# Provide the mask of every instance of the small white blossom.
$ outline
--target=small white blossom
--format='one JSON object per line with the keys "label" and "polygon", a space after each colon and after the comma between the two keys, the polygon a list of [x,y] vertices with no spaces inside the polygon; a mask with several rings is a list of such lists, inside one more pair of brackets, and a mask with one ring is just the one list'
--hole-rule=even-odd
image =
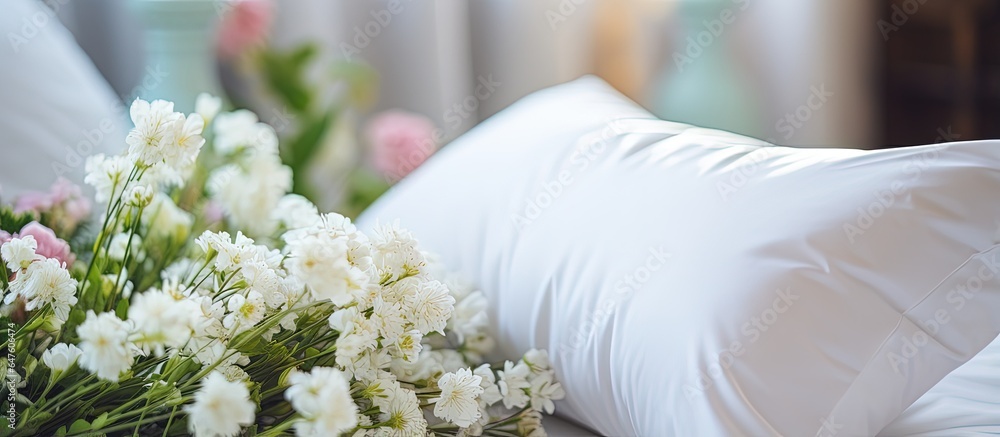
{"label": "small white blossom", "polygon": [[102,313],[98,316],[92,311],[88,311],[87,318],[77,329],[77,333],[80,339],[80,349],[84,352],[79,359],[81,367],[93,373],[102,379],[114,382],[118,381],[119,375],[131,367],[133,360],[133,346],[128,341],[130,327],[126,322],[119,319],[112,313]]}
{"label": "small white blossom", "polygon": [[177,206],[170,197],[162,193],[156,193],[143,215],[143,222],[149,229],[148,235],[152,237],[170,238],[180,241],[186,239],[194,222],[194,216]]}
{"label": "small white blossom", "polygon": [[36,254],[37,247],[37,243],[34,236],[28,235],[20,238],[14,238],[0,246],[0,255],[6,263],[7,268],[13,272],[17,272],[28,267],[34,261],[43,258]]}
{"label": "small white blossom", "polygon": [[317,207],[311,202],[303,196],[296,194],[287,194],[281,198],[271,214],[271,218],[277,221],[286,229],[296,229],[314,225],[320,218]]}
{"label": "small white blossom", "polygon": [[211,123],[211,122],[219,112],[222,106],[222,98],[203,92],[196,97],[195,108],[195,112],[201,116],[206,124]]}
{"label": "small white blossom", "polygon": [[191,336],[194,317],[200,306],[196,303],[181,296],[174,296],[167,292],[156,289],[150,289],[134,298],[128,310],[128,318],[133,324],[136,329],[134,342],[145,351],[153,350],[157,356],[163,355],[164,347],[172,347],[177,348],[183,346]]}
{"label": "small white blossom", "polygon": [[496,379],[494,374],[490,367],[490,364],[483,364],[474,370],[474,374],[481,377],[481,386],[484,390],[480,396],[480,402],[483,407],[489,406],[501,400],[503,396],[500,392],[499,388],[496,384]]}
{"label": "small white blossom", "polygon": [[530,406],[536,411],[543,411],[548,414],[554,413],[555,407],[554,400],[559,400],[565,398],[565,392],[559,383],[554,381],[552,373],[547,372],[537,376],[531,381],[530,396]]}
{"label": "small white blossom", "polygon": [[201,135],[204,125],[204,121],[199,114],[193,114],[187,117],[173,110],[173,103],[161,100],[147,101],[136,99],[130,107],[130,116],[135,126],[126,137],[126,142],[129,146],[128,153],[132,160],[145,167],[163,163],[175,169],[183,169],[193,164],[205,141]]}
{"label": "small white blossom", "polygon": [[252,424],[255,417],[256,406],[249,398],[249,390],[243,382],[229,382],[224,375],[218,372],[212,372],[201,382],[201,387],[195,394],[193,403],[184,407],[184,411],[188,413],[188,430],[196,436],[234,436],[239,434],[243,426]]}
{"label": "small white blossom", "polygon": [[83,181],[96,189],[95,200],[100,203],[105,203],[125,192],[127,179],[134,166],[134,161],[125,156],[116,156],[108,157],[102,154],[97,154],[87,158],[85,166],[86,175]]}
{"label": "small white blossom", "polygon": [[526,391],[531,386],[527,379],[530,374],[530,368],[521,361],[516,366],[510,361],[505,361],[504,370],[498,372],[500,379],[498,384],[503,400],[504,406],[509,409],[514,408],[521,408],[527,405],[530,400],[530,398]]}
{"label": "small white blossom", "polygon": [[481,414],[477,399],[483,392],[481,385],[482,377],[474,374],[468,369],[461,369],[454,373],[446,373],[439,379],[438,384],[441,391],[440,397],[429,400],[435,402],[434,415],[463,428],[468,427],[480,418]]}
{"label": "small white blossom", "polygon": [[76,346],[72,344],[58,343],[42,353],[41,360],[43,364],[54,372],[61,372],[65,371],[76,362],[83,352]]}
{"label": "small white blossom", "polygon": [[10,292],[3,302],[10,304],[16,296],[22,297],[26,302],[25,310],[31,311],[42,308],[47,304],[51,305],[56,317],[62,321],[67,321],[71,307],[77,303],[76,290],[78,283],[62,265],[57,259],[48,258],[30,264],[26,270],[19,274],[15,280],[10,283]]}
{"label": "small white blossom", "polygon": [[127,205],[138,207],[145,207],[151,202],[155,191],[151,187],[144,185],[136,185],[129,189],[126,199]]}
{"label": "small white blossom", "polygon": [[293,407],[305,420],[296,423],[297,436],[335,436],[354,428],[358,422],[358,408],[351,395],[350,387],[346,378],[339,370],[328,367],[314,367],[310,373],[294,371],[289,378],[290,386],[285,392],[285,397],[289,400]]}
{"label": "small white blossom", "polygon": [[[113,236],[109,244],[107,255],[112,260],[120,262],[124,261],[128,247],[131,246],[130,255],[134,258],[139,256],[142,244],[140,235],[131,235],[127,233],[120,233]],[[131,245],[129,242],[131,239]]]}
{"label": "small white blossom", "polygon": [[378,429],[376,435],[387,437],[400,437],[421,436],[427,433],[427,423],[424,418],[415,392],[402,388],[395,388],[385,392],[385,397],[378,397],[374,399],[374,403],[380,409],[379,421],[389,424]]}
{"label": "small white blossom", "polygon": [[223,326],[228,329],[236,328],[236,334],[249,330],[262,321],[266,315],[267,308],[263,296],[257,292],[252,290],[247,292],[247,296],[237,294],[230,297],[227,304],[228,313],[223,320]]}
{"label": "small white blossom", "polygon": [[425,334],[436,331],[444,335],[444,329],[454,309],[455,300],[448,292],[446,286],[438,281],[422,281],[414,294],[405,297],[406,304],[411,313],[408,318],[418,330]]}

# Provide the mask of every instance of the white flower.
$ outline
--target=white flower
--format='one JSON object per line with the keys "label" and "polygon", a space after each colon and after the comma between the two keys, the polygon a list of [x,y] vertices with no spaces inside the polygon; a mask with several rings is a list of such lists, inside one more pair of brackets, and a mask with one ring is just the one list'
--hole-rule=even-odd
{"label": "white flower", "polygon": [[530,398],[525,389],[529,389],[530,385],[526,378],[530,375],[530,368],[521,361],[516,366],[510,361],[505,361],[504,370],[497,372],[501,379],[498,383],[505,407],[509,409],[514,408],[521,408],[527,405],[530,400]]}
{"label": "white flower", "polygon": [[292,173],[290,168],[282,164],[277,152],[258,152],[246,158],[243,167],[232,165],[223,166],[215,170],[210,177],[207,186],[212,198],[222,206],[231,224],[253,236],[269,236],[276,230],[278,222],[270,217],[280,200],[292,188]]}
{"label": "white flower", "polygon": [[237,365],[228,365],[224,366],[220,366],[220,371],[225,377],[227,381],[232,382],[238,382],[250,381],[250,377],[248,373],[239,366]]}
{"label": "white flower", "polygon": [[29,235],[19,238],[14,238],[0,246],[0,255],[6,263],[8,269],[12,272],[17,272],[28,267],[33,261],[42,259],[42,257],[36,254],[37,247],[37,243],[34,236]]}
{"label": "white flower", "polygon": [[379,421],[388,424],[378,429],[376,435],[388,437],[402,437],[421,436],[427,433],[427,423],[424,418],[415,392],[397,386],[392,390],[388,390],[384,393],[386,397],[376,397],[373,401],[380,411]]}
{"label": "white flower", "polygon": [[278,144],[276,132],[270,126],[259,122],[256,114],[247,110],[238,110],[228,113],[218,114],[213,126],[216,137],[213,143],[217,152],[223,155],[228,155],[243,148],[253,149],[255,153],[272,153],[277,151]]}
{"label": "white flower", "polygon": [[80,339],[80,349],[84,352],[79,360],[81,367],[108,381],[116,382],[120,374],[130,368],[133,360],[132,347],[128,342],[129,326],[126,322],[119,319],[112,313],[102,313],[98,316],[92,311],[88,311],[87,318],[77,329],[77,333]]}
{"label": "white flower", "polygon": [[246,331],[252,328],[263,320],[266,314],[266,304],[262,295],[256,291],[250,290],[245,297],[241,294],[237,294],[230,297],[227,303],[227,308],[229,312],[225,317],[223,321],[223,326],[228,329],[232,329],[236,326],[236,334]]}
{"label": "white flower", "polygon": [[[466,338],[475,336],[488,328],[489,320],[486,311],[488,307],[488,301],[481,291],[475,291],[468,294],[455,305],[453,315],[448,321],[447,326],[452,333],[454,333],[459,343],[464,342]],[[447,285],[450,292],[451,286]],[[456,295],[452,293],[453,298]]]}
{"label": "white flower", "polygon": [[189,213],[178,207],[168,195],[158,192],[142,216],[143,222],[149,229],[149,235],[155,237],[170,238],[180,242],[186,239],[194,222],[194,217]]}
{"label": "white flower", "polygon": [[328,300],[339,306],[344,306],[354,300],[353,291],[359,290],[366,286],[369,278],[365,273],[350,264],[348,257],[348,246],[345,238],[335,238],[325,234],[319,234],[306,238],[297,238],[287,242],[288,257],[286,265],[290,273],[302,280],[309,288],[315,301]]}
{"label": "white flower", "polygon": [[405,330],[408,324],[402,305],[398,302],[386,302],[382,296],[378,296],[374,299],[373,306],[373,313],[371,317],[372,322],[378,327],[379,334],[389,343],[394,343]]}
{"label": "white flower", "polygon": [[473,373],[482,378],[481,383],[483,391],[480,397],[481,406],[485,407],[499,402],[502,398],[499,388],[496,384],[495,376],[489,365],[491,364],[483,364],[476,368]]}
{"label": "white flower", "polygon": [[154,350],[157,356],[163,355],[165,346],[177,348],[183,346],[191,336],[194,317],[200,309],[200,305],[181,296],[176,297],[167,292],[156,289],[150,289],[134,298],[128,310],[128,318],[135,326],[135,343],[146,351]]}
{"label": "white flower", "polygon": [[172,145],[175,139],[174,123],[182,117],[181,113],[174,112],[173,103],[162,100],[155,100],[151,103],[141,99],[135,99],[130,108],[130,115],[135,127],[127,135],[126,142],[129,146],[129,154],[136,162],[146,166],[150,166],[167,160],[173,152]]}
{"label": "white flower", "polygon": [[521,415],[520,419],[517,423],[517,430],[519,435],[527,437],[547,437],[547,434],[542,426],[542,415],[536,411],[530,410]]}
{"label": "white flower", "polygon": [[477,399],[483,392],[481,385],[482,377],[474,374],[468,369],[461,369],[454,373],[446,373],[439,379],[438,384],[441,391],[440,397],[429,400],[435,402],[434,415],[461,427],[466,428],[479,419],[481,415]]}
{"label": "white flower", "polygon": [[[140,253],[142,243],[140,235],[131,235],[127,233],[120,233],[113,236],[109,244],[108,251],[108,257],[112,260],[120,262],[124,260],[128,247],[131,246],[130,254],[133,258],[137,257]],[[131,245],[129,242],[131,238]]]}
{"label": "white flower", "polygon": [[94,187],[96,192],[95,200],[100,203],[105,203],[123,193],[125,189],[125,184],[129,174],[133,170],[134,162],[126,156],[117,156],[107,157],[101,153],[87,158],[85,166],[86,174],[84,182]]}
{"label": "white flower", "polygon": [[224,375],[218,372],[212,372],[201,382],[201,387],[195,394],[193,403],[184,407],[184,411],[188,413],[188,429],[196,436],[234,436],[239,434],[242,427],[253,423],[255,416],[256,406],[249,400],[249,390],[243,382],[229,382]]}
{"label": "white flower", "polygon": [[129,146],[128,153],[135,162],[147,167],[163,163],[177,170],[185,169],[193,165],[205,141],[201,135],[205,122],[199,114],[192,114],[187,117],[173,110],[173,103],[161,100],[147,102],[137,98],[130,107],[130,115],[135,126],[126,137],[126,142]]}
{"label": "white flower", "polygon": [[49,258],[30,264],[26,270],[20,274],[10,284],[11,293],[5,298],[4,302],[10,304],[18,294],[27,301],[25,309],[31,311],[41,308],[50,303],[57,318],[62,321],[67,321],[71,306],[77,303],[76,291],[77,281],[71,277],[69,272],[55,259]]}
{"label": "white flower", "polygon": [[537,376],[531,381],[530,396],[530,406],[536,411],[543,411],[549,414],[553,414],[555,409],[555,405],[553,401],[565,398],[565,392],[559,383],[554,381],[552,373],[547,372]]}
{"label": "white flower", "polygon": [[446,286],[437,280],[422,281],[414,294],[404,297],[406,305],[412,313],[407,317],[418,330],[425,334],[436,331],[442,334],[453,311],[455,300],[448,292]]}
{"label": "white flower", "polygon": [[127,204],[137,207],[146,207],[152,200],[154,191],[151,187],[144,185],[135,185],[128,192],[126,200]]}
{"label": "white flower", "polygon": [[551,367],[551,365],[547,351],[543,349],[542,350],[536,349],[531,349],[527,352],[526,352],[523,358],[524,363],[528,365],[533,374],[539,374],[548,373]]}
{"label": "white flower", "polygon": [[394,348],[393,351],[397,357],[401,358],[411,363],[416,361],[422,349],[421,338],[422,340],[422,334],[416,330],[411,330],[397,337],[397,338],[393,344]]}
{"label": "white flower", "polygon": [[285,397],[289,400],[293,407],[305,420],[295,424],[298,436],[335,436],[354,428],[358,422],[358,408],[351,395],[350,387],[346,378],[339,370],[328,367],[314,367],[310,373],[294,371],[289,378],[290,386],[285,392]]}
{"label": "white flower", "polygon": [[379,276],[379,281],[383,283],[417,275],[422,272],[426,264],[425,257],[417,246],[417,242],[410,232],[399,227],[398,220],[389,225],[375,227],[375,237],[371,239],[373,262]]}
{"label": "white flower", "polygon": [[206,124],[211,122],[219,112],[222,106],[222,98],[203,92],[196,97],[195,108],[195,112],[201,116]]}
{"label": "white flower", "polygon": [[168,165],[182,172],[192,167],[195,163],[205,140],[202,136],[205,122],[201,115],[195,113],[185,117],[182,115],[174,122],[176,151],[171,160],[166,161]]}
{"label": "white flower", "polygon": [[43,364],[54,372],[61,372],[65,371],[76,362],[83,352],[75,345],[63,343],[59,343],[42,353],[41,360]]}
{"label": "white flower", "polygon": [[274,209],[271,214],[271,218],[277,221],[286,229],[296,229],[314,225],[320,218],[317,207],[311,202],[303,196],[296,194],[288,194],[281,198]]}
{"label": "white flower", "polygon": [[216,252],[215,267],[218,272],[229,272],[236,271],[246,259],[251,259],[257,251],[253,245],[254,241],[241,233],[243,232],[237,232],[235,241],[231,242],[229,234],[225,232],[215,234],[207,231],[195,242],[207,252],[212,251]]}

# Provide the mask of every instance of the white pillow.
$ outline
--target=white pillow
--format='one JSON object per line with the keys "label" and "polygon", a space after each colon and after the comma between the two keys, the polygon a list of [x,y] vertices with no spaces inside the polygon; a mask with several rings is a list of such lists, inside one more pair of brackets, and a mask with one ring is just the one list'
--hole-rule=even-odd
{"label": "white pillow", "polygon": [[876,151],[766,147],[766,143],[731,134],[658,120],[597,79],[589,77],[531,95],[461,137],[391,190],[360,219],[362,226],[397,218],[450,266],[474,278],[493,303],[492,312],[502,355],[515,356],[531,347],[548,349],[568,395],[556,411],[605,435],[741,435],[852,436],[876,434],[933,385],[988,344],[1000,331],[1000,254],[994,240],[1000,215],[1000,143],[973,142]]}
{"label": "white pillow", "polygon": [[879,437],[950,437],[992,435],[1000,434],[1000,381],[1000,337],[991,343],[982,351],[963,365],[948,375],[907,409],[903,414],[880,432]]}
{"label": "white pillow", "polygon": [[[59,175],[82,185],[85,159],[92,154],[119,150],[126,135],[125,122],[127,116],[122,103],[52,10],[38,0],[6,0],[0,15],[0,32],[4,37],[4,43],[0,45],[0,143],[0,197],[8,201],[27,190],[46,191]],[[65,2],[48,2],[57,7],[65,7]],[[157,85],[151,81],[148,86]]]}

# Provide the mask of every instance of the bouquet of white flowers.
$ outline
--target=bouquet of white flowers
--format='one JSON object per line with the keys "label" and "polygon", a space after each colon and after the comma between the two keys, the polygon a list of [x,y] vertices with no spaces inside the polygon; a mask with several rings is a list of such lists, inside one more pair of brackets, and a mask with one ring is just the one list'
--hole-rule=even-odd
{"label": "bouquet of white flowers", "polygon": [[488,334],[485,296],[440,268],[397,223],[379,226],[372,235],[364,235],[344,215],[322,214],[305,198],[290,194],[292,172],[280,162],[276,133],[248,110],[218,115],[218,99],[202,95],[195,114],[174,113],[171,102],[135,100],[129,113],[136,127],[127,136],[128,151],[118,156],[94,156],[87,160],[85,182],[94,187],[102,224],[88,233],[65,210],[81,211],[79,195],[0,209],[0,286],[4,292],[2,322],[7,327],[4,395],[7,423],[0,435],[88,435],[307,436],[542,435],[541,412],[551,413],[564,392],[554,378],[546,351],[530,350],[518,362],[482,363],[493,344]]}

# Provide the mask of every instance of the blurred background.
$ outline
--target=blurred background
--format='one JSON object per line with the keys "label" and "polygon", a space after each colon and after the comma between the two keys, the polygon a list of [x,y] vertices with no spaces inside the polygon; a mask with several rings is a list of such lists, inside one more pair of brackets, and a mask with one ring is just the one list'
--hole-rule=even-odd
{"label": "blurred background", "polygon": [[[661,118],[732,131],[787,146],[873,148],[1000,137],[1000,8],[991,0],[512,0],[440,1],[385,0],[359,1],[304,0],[209,2],[212,7],[191,7],[188,0],[5,0],[47,8],[71,41],[58,44],[79,46],[71,64],[41,41],[58,33],[38,9],[24,7],[0,20],[10,43],[4,74],[28,76],[24,53],[38,50],[41,69],[74,71],[89,61],[120,104],[136,97],[176,99],[181,110],[193,111],[195,90],[206,90],[225,97],[227,108],[250,107],[279,132],[289,165],[305,174],[295,187],[325,184],[312,195],[328,205],[351,203],[358,209],[439,147],[529,93],[588,74],[596,74]],[[5,106],[25,98],[17,77],[0,83]],[[390,162],[392,153],[409,153],[404,163]],[[328,189],[331,179],[347,189]],[[360,165],[372,171],[356,173]]]}

